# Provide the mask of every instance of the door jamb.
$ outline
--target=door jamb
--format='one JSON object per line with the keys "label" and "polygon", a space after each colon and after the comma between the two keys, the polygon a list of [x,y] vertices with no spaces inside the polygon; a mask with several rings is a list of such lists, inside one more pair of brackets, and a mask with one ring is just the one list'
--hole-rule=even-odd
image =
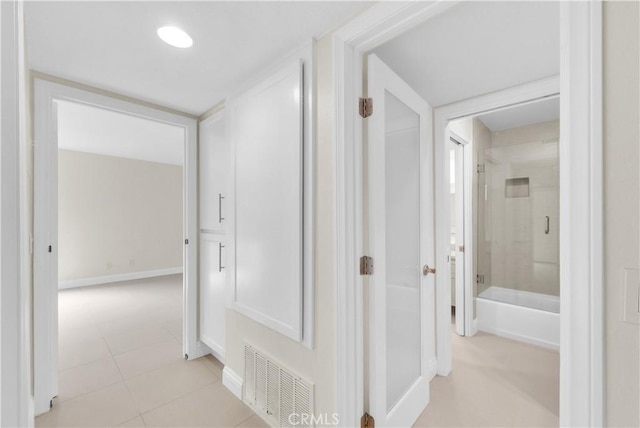
{"label": "door jamb", "polygon": [[[603,287],[603,178],[602,103],[602,3],[598,0],[586,2],[564,2],[560,3],[561,65],[560,80],[562,121],[560,159],[561,191],[564,195],[561,205],[561,261],[564,268],[561,274],[561,336],[560,369],[560,426],[602,426],[604,422]],[[434,3],[413,2],[408,4],[385,2],[374,5],[334,34],[334,56],[336,111],[335,123],[336,205],[336,276],[335,280],[336,314],[335,330],[336,344],[336,407],[342,425],[357,426],[364,409],[362,280],[358,273],[358,260],[362,253],[362,122],[356,111],[362,88],[362,60],[364,53],[453,6],[456,2],[439,1]],[[443,179],[441,164],[436,156],[436,177]],[[440,255],[438,269],[447,258]]]}
{"label": "door jamb", "polygon": [[[463,181],[462,185],[463,197],[463,244],[465,248],[463,253],[464,273],[464,279],[461,293],[458,284],[458,279],[456,276],[456,296],[459,294],[463,296],[463,324],[464,336],[474,336],[477,332],[477,324],[473,317],[473,265],[472,260],[473,254],[472,250],[473,246],[473,222],[472,184],[473,174],[473,155],[472,157],[473,144],[452,130],[447,126],[447,134],[445,141],[447,141],[451,138],[461,145],[463,150]],[[450,173],[449,168],[450,162],[446,166],[445,176],[449,177]],[[451,280],[449,275],[445,279],[451,288]],[[449,159],[450,150],[447,150],[447,163]],[[451,225],[441,224],[446,229]],[[456,315],[458,305],[456,297]],[[456,192],[459,185],[456,181]],[[447,217],[448,222],[451,217]],[[449,267],[448,271],[451,266],[449,261]],[[437,338],[438,332],[435,333]]]}
{"label": "door jamb", "polygon": [[172,113],[121,99],[35,77],[34,83],[34,269],[33,303],[34,307],[34,384],[35,414],[41,414],[50,410],[50,400],[57,395],[57,298],[58,286],[48,282],[52,254],[57,256],[57,248],[50,254],[46,249],[57,237],[57,226],[51,223],[49,204],[54,190],[50,183],[57,185],[57,145],[54,101],[64,100],[105,109],[181,127],[185,131],[183,181],[184,215],[183,234],[186,241],[183,256],[184,277],[183,282],[183,353],[189,360],[209,353],[208,347],[198,340],[197,271],[198,237],[197,212],[197,122],[195,118]]}

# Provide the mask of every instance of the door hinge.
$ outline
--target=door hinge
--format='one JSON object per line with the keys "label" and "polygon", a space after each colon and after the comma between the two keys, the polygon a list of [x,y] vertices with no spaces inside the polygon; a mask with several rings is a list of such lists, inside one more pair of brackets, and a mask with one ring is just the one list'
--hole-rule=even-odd
{"label": "door hinge", "polygon": [[188,245],[189,244],[189,240],[187,239],[185,239],[184,243],[185,241],[185,245]]}
{"label": "door hinge", "polygon": [[360,98],[359,101],[359,112],[361,116],[361,117],[366,118],[372,115],[373,111],[373,103],[372,98]]}
{"label": "door hinge", "polygon": [[49,245],[48,248],[48,252],[51,253],[52,253],[52,245]]}
{"label": "door hinge", "polygon": [[373,258],[368,256],[362,256],[360,259],[360,275],[372,275],[374,266],[373,263]]}
{"label": "door hinge", "polygon": [[484,163],[482,164],[477,164],[477,173],[484,173],[485,171],[485,165]]}
{"label": "door hinge", "polygon": [[478,274],[476,276],[476,283],[479,284],[484,284],[484,275]]}
{"label": "door hinge", "polygon": [[464,253],[465,251],[465,245],[461,245],[460,247],[459,245],[459,252],[460,252]]}
{"label": "door hinge", "polygon": [[375,422],[373,417],[366,412],[362,415],[361,422],[361,428],[374,428],[375,426]]}

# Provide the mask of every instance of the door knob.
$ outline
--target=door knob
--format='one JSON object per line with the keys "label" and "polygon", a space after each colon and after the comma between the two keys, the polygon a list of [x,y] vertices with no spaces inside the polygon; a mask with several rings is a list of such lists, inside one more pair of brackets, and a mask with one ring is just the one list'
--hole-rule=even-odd
{"label": "door knob", "polygon": [[431,268],[427,265],[424,265],[423,268],[423,275],[426,276],[429,274],[434,274],[436,273],[436,269],[435,268]]}

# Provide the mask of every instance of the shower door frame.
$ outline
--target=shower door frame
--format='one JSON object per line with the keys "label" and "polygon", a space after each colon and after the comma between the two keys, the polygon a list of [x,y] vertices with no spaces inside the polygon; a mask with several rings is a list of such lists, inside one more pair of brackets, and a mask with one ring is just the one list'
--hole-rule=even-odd
{"label": "shower door frame", "polygon": [[[560,64],[561,117],[560,182],[563,198],[561,202],[561,338],[560,363],[560,426],[602,426],[604,422],[604,320],[603,211],[602,59],[602,2],[598,0],[559,3],[561,59]],[[363,246],[363,128],[357,107],[363,86],[363,58],[367,52],[439,14],[445,13],[459,2],[441,0],[434,2],[381,2],[371,7],[333,34],[333,50],[335,101],[335,244],[335,270],[334,293],[336,300],[335,322],[336,382],[335,406],[342,426],[358,426],[364,411],[363,281],[358,268]],[[447,184],[450,178],[442,175],[442,154],[436,154],[436,207],[442,203],[443,182]],[[436,267],[439,272],[446,271],[446,254],[436,237]],[[439,375],[448,375],[439,362],[450,348],[438,350]],[[436,234],[448,235],[436,218]],[[436,150],[443,151],[442,144],[436,144]]]}

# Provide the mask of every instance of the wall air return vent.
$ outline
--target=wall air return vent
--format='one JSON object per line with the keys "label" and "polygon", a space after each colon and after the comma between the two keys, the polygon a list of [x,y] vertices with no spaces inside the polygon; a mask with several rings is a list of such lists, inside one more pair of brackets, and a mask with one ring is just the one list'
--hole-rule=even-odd
{"label": "wall air return vent", "polygon": [[266,420],[274,426],[285,427],[313,427],[313,385],[286,369],[279,363],[261,353],[251,346],[245,344],[244,401],[249,405]]}

